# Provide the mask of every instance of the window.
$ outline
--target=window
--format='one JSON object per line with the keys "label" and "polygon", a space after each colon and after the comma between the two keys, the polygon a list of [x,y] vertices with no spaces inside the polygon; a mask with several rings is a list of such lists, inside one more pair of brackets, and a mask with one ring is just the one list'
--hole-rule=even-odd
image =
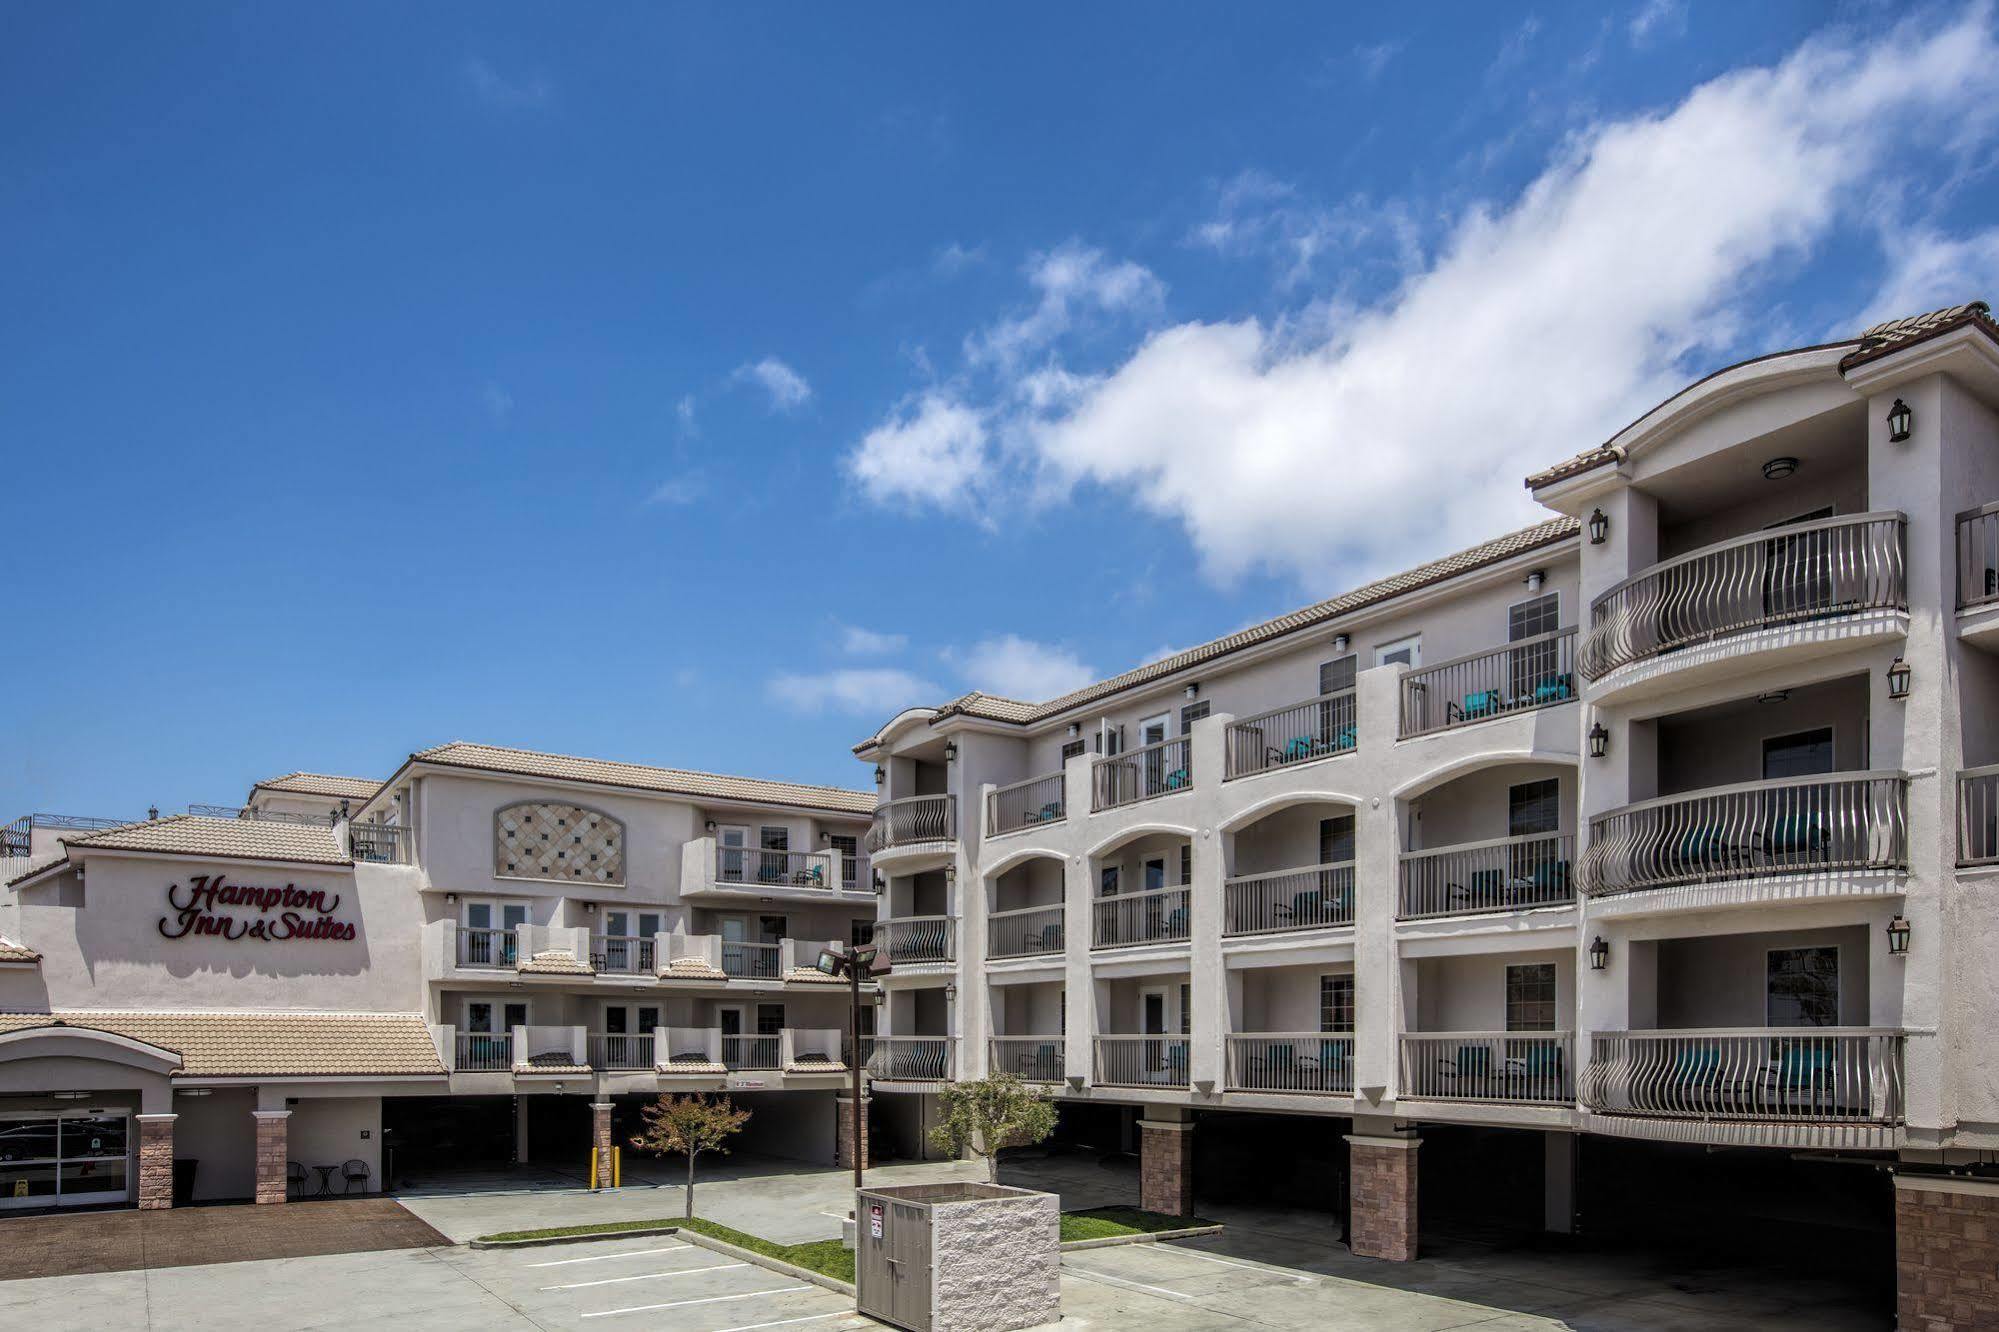
{"label": "window", "polygon": [[772,1036],[781,1033],[785,1024],[785,1006],[781,1004],[759,1003],[756,1007],[756,1033],[761,1036]]}
{"label": "window", "polygon": [[857,886],[859,871],[858,836],[845,834],[833,834],[828,837],[828,846],[840,856],[841,872],[841,885],[844,890],[852,890]]}
{"label": "window", "polygon": [[1343,815],[1319,820],[1319,864],[1336,864],[1351,861],[1355,858],[1355,818],[1351,815]]}
{"label": "window", "polygon": [[1554,1031],[1556,1021],[1556,966],[1552,963],[1509,965],[1506,971],[1506,1030],[1520,1032]]}
{"label": "window", "polygon": [[494,815],[494,871],[497,876],[616,883],[624,882],[624,825],[619,821],[598,811],[573,804],[530,802],[500,808]]}
{"label": "window", "polygon": [[1179,987],[1178,993],[1179,1007],[1179,1032],[1183,1035],[1190,1034],[1190,1014],[1191,1010],[1190,995],[1190,984],[1182,983]]}
{"label": "window", "polygon": [[1413,667],[1420,664],[1420,636],[1416,635],[1377,646],[1375,653],[1375,662],[1377,666],[1401,663]]}
{"label": "window", "polygon": [[759,829],[758,881],[764,883],[782,883],[789,877],[790,866],[789,845],[789,831],[787,827],[766,825]]}
{"label": "window", "polygon": [[1826,774],[1834,771],[1833,731],[1829,726],[1808,731],[1764,739],[1762,747],[1763,777],[1767,780]]}
{"label": "window", "polygon": [[1837,946],[1771,949],[1767,961],[1766,1013],[1769,1027],[1835,1026],[1839,1020],[1839,974]]}
{"label": "window", "polygon": [[[1560,657],[1561,645],[1557,640],[1543,639],[1510,651],[1508,655],[1508,684],[1511,699],[1518,705],[1550,700],[1564,700],[1573,696],[1573,683],[1562,671]],[[1549,593],[1511,606],[1508,613],[1508,642],[1514,643],[1548,634],[1560,627],[1559,594]]]}
{"label": "window", "polygon": [[1144,889],[1148,891],[1165,888],[1165,860],[1158,858],[1146,860],[1143,865]]}
{"label": "window", "polygon": [[1322,976],[1320,986],[1320,1031],[1327,1033],[1350,1033],[1355,1030],[1354,977],[1350,974]]}
{"label": "window", "polygon": [[1180,714],[1181,735],[1190,734],[1194,722],[1208,716],[1211,711],[1211,703],[1206,699],[1182,707]]}
{"label": "window", "polygon": [[1323,663],[1319,666],[1319,691],[1322,695],[1355,688],[1357,674],[1357,654],[1349,654],[1332,661]]}
{"label": "window", "polygon": [[1560,824],[1559,779],[1551,779],[1509,786],[1508,809],[1508,835],[1514,837],[1558,832]]}
{"label": "window", "polygon": [[1104,867],[1100,872],[1100,896],[1109,897],[1119,895],[1120,889],[1121,866],[1112,865]]}
{"label": "window", "polygon": [[1061,749],[1061,757],[1064,764],[1070,759],[1085,754],[1087,747],[1086,742],[1080,739],[1064,743]]}
{"label": "window", "polygon": [[872,942],[875,926],[875,920],[867,918],[854,918],[850,925],[850,944],[857,947],[866,945]]}
{"label": "window", "polygon": [[1551,593],[1510,605],[1508,613],[1508,642],[1515,642],[1559,629],[1559,593]]}

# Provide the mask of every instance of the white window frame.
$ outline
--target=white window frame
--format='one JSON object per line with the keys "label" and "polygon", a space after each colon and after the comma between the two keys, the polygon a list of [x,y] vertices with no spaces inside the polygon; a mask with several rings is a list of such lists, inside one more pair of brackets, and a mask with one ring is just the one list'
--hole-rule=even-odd
{"label": "white window frame", "polygon": [[1391,663],[1386,659],[1392,654],[1407,647],[1410,654],[1408,665],[1412,670],[1421,666],[1421,634],[1417,633],[1376,645],[1374,649],[1374,663],[1377,668]]}

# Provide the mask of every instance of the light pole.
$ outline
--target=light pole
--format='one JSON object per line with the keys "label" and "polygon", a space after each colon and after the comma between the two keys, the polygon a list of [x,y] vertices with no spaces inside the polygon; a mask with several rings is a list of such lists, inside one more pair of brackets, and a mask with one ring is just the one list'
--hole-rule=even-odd
{"label": "light pole", "polygon": [[851,947],[843,952],[836,948],[822,949],[817,959],[817,969],[824,975],[847,978],[850,991],[850,1030],[854,1046],[851,1073],[850,1150],[853,1164],[854,1184],[857,1190],[863,1186],[863,1167],[864,1153],[862,1060],[860,1045],[861,986],[863,981],[891,970],[887,963],[876,965],[877,949],[871,945]]}

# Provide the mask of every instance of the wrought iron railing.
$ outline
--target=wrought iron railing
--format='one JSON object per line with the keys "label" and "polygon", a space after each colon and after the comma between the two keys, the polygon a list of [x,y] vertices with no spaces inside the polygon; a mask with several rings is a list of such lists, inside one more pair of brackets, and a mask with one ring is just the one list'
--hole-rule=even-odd
{"label": "wrought iron railing", "polygon": [[1567,627],[1405,673],[1401,681],[1399,736],[1406,738],[1478,723],[1507,714],[1563,704],[1577,698],[1574,657],[1577,630]]}
{"label": "wrought iron railing", "polygon": [[1186,1088],[1190,1085],[1189,1038],[1183,1035],[1112,1035],[1093,1038],[1094,1083],[1101,1086]]}
{"label": "wrought iron railing", "polygon": [[874,923],[873,940],[891,964],[945,963],[955,959],[955,919],[947,916],[931,916],[887,919]]}
{"label": "wrought iron railing", "polygon": [[589,1063],[593,1069],[623,1071],[652,1069],[654,1065],[655,1042],[653,1033],[634,1034],[590,1033],[588,1040]]}
{"label": "wrought iron railing", "polygon": [[513,1069],[512,1039],[510,1033],[480,1033],[458,1032],[455,1043],[455,1070],[461,1072],[504,1072]]}
{"label": "wrought iron railing", "polygon": [[124,826],[134,821],[83,816],[40,814],[31,814],[18,818],[0,829],[0,857],[24,857],[31,854],[33,830],[37,828],[77,831],[95,831]]}
{"label": "wrought iron railing", "polygon": [[726,976],[743,979],[773,979],[779,977],[781,966],[781,944],[773,942],[737,941],[724,939],[720,944],[721,968]]}
{"label": "wrought iron railing", "polygon": [[1354,1038],[1351,1034],[1305,1033],[1264,1033],[1227,1036],[1226,1046],[1226,1090],[1241,1091],[1352,1094],[1354,1083]]}
{"label": "wrought iron railing", "polygon": [[991,1038],[989,1042],[989,1064],[992,1072],[1011,1074],[1031,1083],[1061,1083],[1064,1079],[1064,1039],[1060,1034],[1045,1036],[1015,1036]]}
{"label": "wrought iron railing", "polygon": [[956,796],[946,794],[912,796],[886,802],[876,808],[866,841],[867,850],[873,855],[888,849],[928,843],[949,842],[956,838]]}
{"label": "wrought iron railing", "polygon": [[348,829],[351,857],[357,861],[373,863],[414,864],[414,831],[407,826],[369,823],[352,823]]}
{"label": "wrought iron railing", "polygon": [[1907,863],[1906,777],[1903,773],[1862,771],[1816,777],[1766,780],[1663,797],[1617,808],[1590,820],[1590,840],[1578,866],[1579,887],[1586,896],[1598,896],[1727,880],[1840,871],[1904,869]]}
{"label": "wrought iron railing", "polygon": [[921,1081],[944,1081],[954,1076],[952,1053],[955,1037],[863,1037],[860,1042],[860,1055],[870,1076],[882,1080]]}
{"label": "wrought iron railing", "polygon": [[1098,898],[1092,905],[1093,917],[1092,946],[1111,947],[1139,944],[1182,941],[1190,938],[1191,891],[1186,885]]}
{"label": "wrought iron railing", "polygon": [[715,882],[719,885],[829,889],[835,886],[830,856],[822,852],[718,846],[715,861]]}
{"label": "wrought iron railing", "polygon": [[1517,910],[1572,902],[1576,896],[1571,870],[1574,857],[1574,837],[1564,834],[1545,833],[1516,836],[1405,853],[1401,857],[1397,919]]}
{"label": "wrought iron railing", "polygon": [[1755,630],[1869,610],[1906,609],[1903,514],[1879,512],[1807,521],[1739,536],[1653,565],[1601,594],[1592,604],[1589,629],[1577,654],[1583,674],[1596,680],[1615,668],[1680,648]]}
{"label": "wrought iron railing", "polygon": [[1064,773],[1057,772],[995,789],[989,793],[987,811],[987,835],[999,835],[1030,827],[1062,822],[1066,816]]}
{"label": "wrought iron railing", "polygon": [[1593,1112],[1701,1120],[1897,1124],[1904,1118],[1903,1032],[1887,1029],[1799,1027],[1759,1029],[1686,1029],[1591,1033],[1588,1065],[1581,1084],[1581,1103]]}
{"label": "wrought iron railing", "polygon": [[1999,862],[1999,764],[1961,770],[1958,785],[1958,860],[1960,864],[1971,865]]}
{"label": "wrought iron railing", "polygon": [[1987,605],[1999,601],[1999,502],[1993,502],[1958,514],[1956,520],[1957,574],[1957,608],[1964,609]]}
{"label": "wrought iron railing", "polygon": [[473,967],[516,967],[519,961],[517,932],[511,929],[459,927],[457,931],[457,965]]}
{"label": "wrought iron railing", "polygon": [[656,940],[653,936],[633,935],[592,935],[591,945],[593,969],[601,973],[630,974],[653,974],[656,970]]}
{"label": "wrought iron railing", "polygon": [[781,1035],[777,1033],[759,1035],[722,1035],[721,1040],[721,1056],[724,1067],[730,1071],[743,1070],[753,1071],[776,1070],[781,1067]]}
{"label": "wrought iron railing", "polygon": [[989,958],[1000,959],[1062,953],[1065,946],[1063,905],[1053,905],[990,913],[987,918],[987,954]]}
{"label": "wrought iron railing", "polygon": [[1092,771],[1093,810],[1101,811],[1188,789],[1193,779],[1190,737],[1179,737],[1095,760]]}
{"label": "wrought iron railing", "polygon": [[1237,876],[1224,880],[1224,936],[1229,936],[1350,925],[1354,920],[1354,864],[1349,861]]}
{"label": "wrought iron railing", "polygon": [[1575,1097],[1573,1032],[1483,1032],[1405,1033],[1399,1037],[1401,1068],[1400,1097],[1411,1099],[1490,1101],[1541,1104],[1573,1104]]}
{"label": "wrought iron railing", "polygon": [[1352,752],[1357,745],[1358,717],[1355,690],[1348,688],[1229,723],[1225,736],[1225,780]]}

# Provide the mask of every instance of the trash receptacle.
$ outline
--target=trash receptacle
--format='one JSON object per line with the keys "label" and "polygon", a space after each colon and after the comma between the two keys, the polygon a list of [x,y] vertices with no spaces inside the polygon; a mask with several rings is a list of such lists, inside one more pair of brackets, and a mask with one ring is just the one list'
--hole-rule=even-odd
{"label": "trash receptacle", "polygon": [[189,1205],[193,1203],[198,1158],[174,1158],[172,1169],[172,1203],[177,1207]]}
{"label": "trash receptacle", "polygon": [[1059,1199],[1051,1193],[977,1183],[943,1183],[858,1190],[856,1196],[856,1306],[859,1312],[916,1332],[998,1332],[1056,1322],[1060,1317]]}

